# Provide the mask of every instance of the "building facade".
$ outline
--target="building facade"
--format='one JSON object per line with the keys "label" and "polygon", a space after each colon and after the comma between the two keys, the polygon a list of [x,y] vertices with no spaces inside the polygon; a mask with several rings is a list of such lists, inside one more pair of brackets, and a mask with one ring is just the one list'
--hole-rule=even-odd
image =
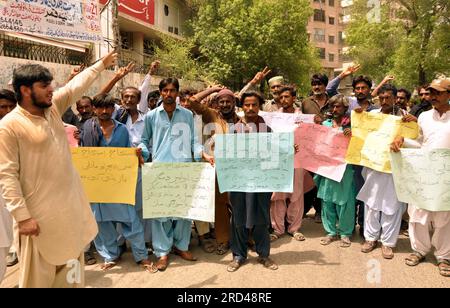
{"label": "building facade", "polygon": [[336,71],[342,70],[343,63],[344,31],[344,17],[340,0],[311,0],[311,5],[314,11],[313,15],[310,20],[307,26],[308,35],[312,44],[318,49],[322,67],[329,77],[333,77]]}

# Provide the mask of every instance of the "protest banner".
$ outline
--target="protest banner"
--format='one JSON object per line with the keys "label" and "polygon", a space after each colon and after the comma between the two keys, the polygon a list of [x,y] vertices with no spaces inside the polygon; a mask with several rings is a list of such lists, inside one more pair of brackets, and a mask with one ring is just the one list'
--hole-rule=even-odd
{"label": "protest banner", "polygon": [[138,158],[136,155],[136,149],[130,148],[96,147],[80,147],[76,148],[71,148],[73,163],[81,178],[86,193],[90,202],[95,203],[121,203],[135,205],[135,199],[138,169]]}
{"label": "protest banner", "polygon": [[148,163],[143,166],[142,173],[143,197],[143,214],[144,218],[176,217],[209,222],[214,222],[215,204],[215,169],[208,163]]}
{"label": "protest banner", "polygon": [[333,128],[315,124],[301,123],[295,132],[295,142],[299,147],[299,151],[295,155],[295,168],[302,168],[338,182],[342,180],[347,164],[345,160],[350,138],[344,135],[343,132]]}
{"label": "protest banner", "polygon": [[294,154],[294,146],[293,133],[251,133],[249,134],[230,134],[216,135],[216,143],[215,152],[216,168],[220,192],[225,192],[229,191],[238,192],[293,192]]}
{"label": "protest banner", "polygon": [[402,136],[406,138],[415,139],[418,135],[418,125],[414,122],[403,122],[401,117],[379,113],[369,113],[365,112],[359,113],[352,111],[351,124],[352,122],[352,135],[346,157],[347,163],[364,166],[382,172],[391,173],[390,156],[390,145],[397,136]]}
{"label": "protest banner", "polygon": [[391,153],[392,165],[392,170],[397,196],[400,201],[413,205],[419,208],[431,211],[450,211],[450,149],[438,149],[429,151],[420,149],[401,149],[400,153]]}

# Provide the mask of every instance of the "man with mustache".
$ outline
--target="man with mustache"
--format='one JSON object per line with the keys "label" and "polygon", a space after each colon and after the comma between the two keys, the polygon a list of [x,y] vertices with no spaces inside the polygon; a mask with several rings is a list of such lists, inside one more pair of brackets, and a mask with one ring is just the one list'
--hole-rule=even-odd
{"label": "man with mustache", "polygon": [[[274,231],[270,235],[272,241],[276,240],[284,234],[286,229],[285,222],[286,221],[288,225],[288,234],[298,241],[304,241],[305,239],[304,235],[300,232],[304,211],[304,192],[311,190],[314,185],[310,174],[302,168],[296,168],[294,171],[294,189],[293,193],[274,192],[271,199],[270,215],[272,227]],[[294,104],[296,96],[296,91],[293,87],[285,86],[279,90],[280,101],[282,106],[279,110],[279,112],[286,113],[301,113],[300,109],[294,107]],[[310,183],[309,187],[304,187],[305,182]]]}
{"label": "man with mustache", "polygon": [[[364,203],[364,215],[365,219],[364,224],[364,234],[365,242],[360,250],[364,253],[368,253],[375,249],[379,240],[382,245],[381,250],[383,259],[392,259],[394,256],[393,248],[395,248],[398,238],[401,225],[402,216],[406,209],[406,204],[398,200],[395,188],[393,177],[391,173],[385,173],[374,170],[370,168],[364,167],[362,173],[365,181],[356,198]],[[387,114],[399,116],[403,116],[407,113],[396,105],[397,89],[390,84],[386,84],[378,91],[381,108],[370,112]]]}
{"label": "man with mustache", "polygon": [[[76,76],[65,86],[54,92],[52,84],[53,77],[46,67],[35,64],[28,64],[15,69],[13,76],[13,84],[19,105],[0,122],[0,187],[8,209],[18,224],[20,239],[20,276],[19,287],[84,287],[84,272],[83,249],[96,235],[97,227],[79,176],[72,163],[72,158],[61,116],[92,84],[104,69],[114,64],[118,56],[113,51],[107,56]],[[67,278],[71,271],[76,272],[71,279]]]}
{"label": "man with mustache", "polygon": [[[230,192],[230,199],[232,207],[231,232],[231,248],[233,255],[233,259],[226,269],[230,272],[235,272],[247,259],[248,242],[250,231],[256,245],[256,251],[258,255],[258,261],[266,268],[273,270],[279,269],[277,265],[269,256],[270,252],[270,237],[269,233],[270,219],[270,203],[271,193],[258,193]],[[265,123],[263,118],[257,115],[264,102],[263,98],[258,92],[251,91],[243,94],[241,99],[244,116],[236,125],[236,133],[256,133],[271,132],[271,129]]]}
{"label": "man with mustache", "polygon": [[[192,154],[197,161],[202,157],[208,161],[212,158],[203,154],[203,148],[197,140],[194,128],[194,120],[192,112],[180,106],[176,102],[179,92],[179,83],[177,79],[173,78],[167,78],[160,81],[159,88],[164,103],[146,115],[144,129],[140,146],[145,160],[147,160],[150,154],[149,147],[150,140],[152,144],[151,151],[153,162],[192,162]],[[169,263],[169,254],[173,246],[174,253],[189,261],[195,261],[197,260],[188,249],[191,233],[191,220],[175,217],[166,217],[151,220],[153,249],[158,259],[156,266],[158,270],[163,271],[166,269]]]}
{"label": "man with mustache", "polygon": [[[414,252],[404,260],[408,266],[415,266],[424,260],[426,255],[435,247],[434,254],[438,263],[439,273],[443,276],[450,277],[450,211],[431,211],[419,208],[412,203],[408,205],[409,223],[409,234],[411,242],[411,246]],[[417,140],[411,140],[398,136],[390,146],[393,151],[398,152],[402,146],[408,147],[421,148],[425,150],[440,149],[450,149],[450,107],[449,103],[450,95],[450,79],[439,79],[432,82],[426,89],[430,94],[430,99],[433,109],[422,113],[418,118],[418,122],[420,130],[419,136]]]}
{"label": "man with mustache", "polygon": [[[148,253],[145,246],[144,235],[144,229],[139,216],[138,212],[142,207],[138,208],[139,192],[138,188],[136,191],[136,205],[113,203],[91,203],[91,207],[98,225],[99,232],[94,241],[95,246],[100,255],[105,259],[105,263],[101,266],[102,270],[106,271],[117,265],[122,253],[118,240],[119,235],[116,229],[116,225],[120,225],[124,237],[130,242],[134,259],[139,264],[143,266],[146,271],[153,272],[158,271],[148,259]],[[111,96],[104,94],[99,94],[93,98],[94,111],[96,116],[85,123],[81,136],[81,146],[96,147],[130,147],[131,144],[128,131],[125,125],[112,118],[113,113],[115,109],[115,101]],[[137,149],[136,153],[139,158],[141,149]]]}
{"label": "man with mustache", "polygon": [[429,88],[429,84],[425,84],[425,85],[420,86],[418,90],[420,101],[420,103],[412,107],[409,113],[417,118],[424,112],[432,109],[433,107],[432,103],[431,102],[430,90],[427,88]]}
{"label": "man with mustache", "polygon": [[[350,114],[353,109],[357,112],[369,111],[376,109],[371,100],[371,93],[372,81],[369,77],[360,75],[354,78],[352,82],[352,87],[356,97],[348,97],[349,103],[348,113]],[[338,93],[337,89],[341,80],[356,71],[361,67],[358,65],[356,66],[350,67],[329,83],[327,87],[327,91],[330,95],[334,95]],[[362,237],[364,234],[364,203],[357,199],[356,206],[357,222],[359,226],[359,232]],[[364,184],[364,180],[362,176],[362,166],[355,165],[353,167],[354,171],[355,189],[358,193]]]}

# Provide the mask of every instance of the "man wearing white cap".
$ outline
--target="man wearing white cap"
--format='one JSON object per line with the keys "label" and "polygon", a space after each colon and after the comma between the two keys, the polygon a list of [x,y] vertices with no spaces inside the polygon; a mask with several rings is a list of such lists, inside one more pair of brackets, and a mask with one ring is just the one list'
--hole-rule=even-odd
{"label": "man wearing white cap", "polygon": [[266,100],[266,101],[263,107],[263,111],[268,112],[277,112],[281,107],[281,105],[279,99],[279,95],[278,91],[283,87],[284,83],[284,78],[281,76],[276,76],[268,80],[268,82],[270,90],[270,92],[273,98],[269,100]]}
{"label": "man wearing white cap", "polygon": [[[408,212],[410,217],[409,230],[411,245],[414,252],[405,260],[407,265],[414,266],[420,263],[431,250],[433,245],[435,249],[434,253],[438,262],[439,272],[442,276],[450,277],[450,211],[439,210],[435,211],[431,211],[419,208],[413,204],[409,204]],[[391,147],[393,151],[399,151],[401,146],[421,148],[426,150],[439,149],[450,149],[450,107],[449,103],[450,95],[450,79],[440,79],[433,81],[427,89],[429,90],[433,109],[422,113],[418,119],[420,133],[417,140],[408,140],[400,136],[396,138]]]}

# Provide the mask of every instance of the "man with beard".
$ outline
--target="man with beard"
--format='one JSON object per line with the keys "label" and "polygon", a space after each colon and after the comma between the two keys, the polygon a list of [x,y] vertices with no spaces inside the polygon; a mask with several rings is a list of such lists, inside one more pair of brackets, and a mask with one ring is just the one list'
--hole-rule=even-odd
{"label": "man with beard", "polygon": [[411,92],[404,88],[400,88],[397,92],[397,98],[396,105],[400,108],[408,112],[410,112],[411,106],[411,100],[410,102],[411,96]]}
{"label": "man with beard", "polygon": [[81,99],[76,102],[76,107],[79,114],[79,128],[81,128],[87,120],[89,120],[93,115],[93,110],[92,99],[88,96],[83,96]]}
{"label": "man with beard", "polygon": [[[142,205],[138,208],[139,192],[137,189],[136,194],[136,207],[128,204],[110,203],[106,204],[102,203],[92,203],[91,207],[98,225],[99,232],[94,241],[96,249],[105,260],[104,264],[100,268],[105,271],[115,266],[118,262],[122,253],[121,248],[118,242],[118,233],[115,226],[120,225],[123,236],[130,242],[134,259],[137,263],[142,265],[149,273],[158,271],[148,259],[148,255],[144,239],[144,229],[137,212],[142,209]],[[113,98],[105,94],[100,94],[94,97],[93,104],[96,117],[89,120],[85,123],[81,136],[81,146],[96,147],[130,147],[131,145],[128,132],[126,126],[112,118],[115,104]],[[142,149],[136,151],[139,158]]]}
{"label": "man with beard", "polygon": [[[111,52],[103,59],[73,78],[68,84],[53,93],[52,81],[54,76],[42,65],[30,64],[19,67],[13,72],[13,85],[19,105],[0,122],[0,187],[8,209],[18,224],[20,239],[20,276],[19,287],[79,287],[84,285],[84,270],[83,249],[96,235],[97,227],[79,176],[73,165],[69,146],[61,117],[62,113],[84,93],[104,69],[114,64],[118,54]],[[72,279],[67,279],[69,272],[75,270],[76,274]]]}
{"label": "man with beard", "polygon": [[[159,89],[164,103],[146,115],[144,131],[142,137],[140,147],[142,151],[144,159],[147,160],[150,154],[148,146],[151,140],[152,146],[152,153],[153,162],[192,162],[192,154],[197,161],[202,157],[209,161],[211,158],[204,155],[202,146],[198,143],[194,128],[194,120],[192,112],[178,105],[176,102],[179,92],[179,83],[177,79],[172,78],[162,79],[159,85]],[[175,217],[166,217],[151,220],[153,249],[158,259],[156,266],[160,271],[164,271],[168,265],[168,256],[173,246],[174,253],[189,261],[194,261],[198,260],[188,250],[191,233],[191,220]],[[179,145],[174,147],[174,143]]]}
{"label": "man with beard", "polygon": [[[364,167],[362,173],[365,182],[358,194],[357,199],[364,202],[365,207],[364,212],[365,221],[364,222],[364,234],[365,242],[360,250],[364,253],[368,253],[375,249],[379,240],[382,244],[381,250],[383,258],[391,260],[394,256],[393,249],[396,245],[398,238],[401,224],[402,216],[406,209],[406,204],[398,200],[395,188],[393,177],[391,173],[385,173],[374,170],[370,168]],[[403,116],[407,113],[396,105],[396,101],[397,89],[390,84],[386,84],[378,91],[381,108],[370,112],[388,114],[399,116]]]}
{"label": "man with beard", "polygon": [[[443,276],[450,277],[450,211],[431,211],[419,208],[412,203],[408,206],[408,212],[410,217],[409,226],[409,233],[413,252],[405,261],[408,266],[415,266],[424,260],[426,255],[430,252],[434,246],[434,254],[438,263],[439,273]],[[422,113],[419,117],[418,122],[420,130],[419,136],[417,140],[409,140],[400,136],[396,138],[391,146],[392,151],[398,152],[402,146],[408,147],[421,148],[425,150],[442,149],[450,149],[450,107],[449,103],[450,95],[450,79],[434,80],[426,90],[430,92],[430,100],[434,109]]]}
{"label": "man with beard", "polygon": [[420,100],[420,103],[412,107],[409,113],[417,118],[424,112],[432,109],[433,107],[431,101],[430,90],[428,89],[429,85],[430,84],[426,84],[419,87],[418,91]]}

